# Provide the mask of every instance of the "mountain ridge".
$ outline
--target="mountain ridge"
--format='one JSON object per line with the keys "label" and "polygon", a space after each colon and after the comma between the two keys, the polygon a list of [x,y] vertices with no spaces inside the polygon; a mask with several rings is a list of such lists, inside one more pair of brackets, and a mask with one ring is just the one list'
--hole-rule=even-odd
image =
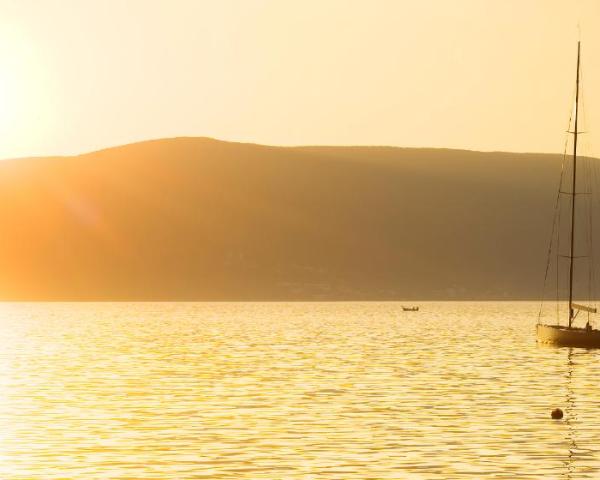
{"label": "mountain ridge", "polygon": [[374,146],[274,146],[217,140],[207,137],[175,137],[132,143],[73,156],[29,157],[0,161],[0,271],[0,300],[278,300],[539,299],[562,155]]}
{"label": "mountain ridge", "polygon": [[305,149],[309,150],[314,149],[325,150],[332,149],[370,149],[418,151],[429,151],[433,152],[440,151],[488,154],[515,155],[532,155],[563,156],[563,153],[541,152],[519,152],[504,150],[474,150],[466,148],[436,147],[406,147],[394,145],[382,144],[363,144],[345,145],[325,144],[321,145],[317,144],[295,145],[273,145],[254,142],[230,140],[225,140],[214,137],[204,136],[191,136],[186,135],[182,136],[164,137],[133,141],[117,145],[112,145],[80,153],[72,154],[42,155],[36,155],[13,157],[8,157],[0,160],[1,161],[13,161],[34,159],[41,158],[59,158],[82,157],[106,151],[116,150],[132,146],[139,145],[184,140],[203,141],[234,145],[251,146],[278,149]]}

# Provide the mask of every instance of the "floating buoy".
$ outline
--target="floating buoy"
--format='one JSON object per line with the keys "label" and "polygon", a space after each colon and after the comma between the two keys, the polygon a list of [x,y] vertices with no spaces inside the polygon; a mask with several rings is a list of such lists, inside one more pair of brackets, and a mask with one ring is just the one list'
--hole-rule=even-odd
{"label": "floating buoy", "polygon": [[562,419],[563,417],[563,411],[559,408],[555,408],[551,413],[551,418],[554,419]]}

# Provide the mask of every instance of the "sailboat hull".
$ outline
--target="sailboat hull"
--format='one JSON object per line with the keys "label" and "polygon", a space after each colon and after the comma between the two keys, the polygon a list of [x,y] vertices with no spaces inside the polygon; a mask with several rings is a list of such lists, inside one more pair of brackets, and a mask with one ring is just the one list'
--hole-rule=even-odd
{"label": "sailboat hull", "polygon": [[541,343],[554,344],[554,345],[563,346],[589,348],[600,348],[600,330],[593,329],[589,330],[582,328],[569,328],[565,326],[557,325],[549,325],[537,324],[537,341]]}

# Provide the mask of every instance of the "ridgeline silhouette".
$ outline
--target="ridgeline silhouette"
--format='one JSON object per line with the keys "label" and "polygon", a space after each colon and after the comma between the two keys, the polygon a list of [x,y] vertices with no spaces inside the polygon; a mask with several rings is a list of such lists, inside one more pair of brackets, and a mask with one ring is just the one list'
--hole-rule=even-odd
{"label": "ridgeline silhouette", "polygon": [[277,147],[226,142],[205,138],[177,138],[142,142],[77,156],[18,159],[0,162],[0,300],[350,300],[539,298],[561,161],[560,155],[491,153],[438,149],[415,149],[380,147]]}

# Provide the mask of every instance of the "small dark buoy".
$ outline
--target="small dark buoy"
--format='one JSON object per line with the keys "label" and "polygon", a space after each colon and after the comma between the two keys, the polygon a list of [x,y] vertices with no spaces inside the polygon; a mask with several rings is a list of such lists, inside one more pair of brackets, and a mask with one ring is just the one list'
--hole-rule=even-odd
{"label": "small dark buoy", "polygon": [[551,415],[552,419],[562,419],[563,417],[563,411],[559,408],[554,408],[556,409],[552,410]]}

